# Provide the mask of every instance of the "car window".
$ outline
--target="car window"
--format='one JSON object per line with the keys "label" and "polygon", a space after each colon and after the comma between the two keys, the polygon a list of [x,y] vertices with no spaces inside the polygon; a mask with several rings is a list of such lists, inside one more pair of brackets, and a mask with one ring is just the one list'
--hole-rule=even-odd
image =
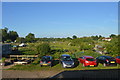
{"label": "car window", "polygon": [[51,60],[51,57],[45,57],[47,56],[43,57],[42,56],[42,60]]}
{"label": "car window", "polygon": [[69,58],[64,58],[63,61],[71,61],[73,59]]}
{"label": "car window", "polygon": [[113,57],[109,56],[105,56],[105,59],[109,59],[107,60],[112,59],[116,59]]}
{"label": "car window", "polygon": [[105,59],[105,57],[102,57],[102,59]]}
{"label": "car window", "polygon": [[120,59],[120,56],[115,57],[119,59]]}
{"label": "car window", "polygon": [[98,59],[102,59],[102,57],[98,57]]}
{"label": "car window", "polygon": [[66,61],[71,61],[72,60],[70,56],[66,56],[61,58],[63,59],[61,60]]}
{"label": "car window", "polygon": [[84,58],[82,57],[78,57],[82,59]]}
{"label": "car window", "polygon": [[104,57],[100,56],[102,57],[98,57],[98,59],[102,60],[106,58]]}
{"label": "car window", "polygon": [[105,56],[106,59],[112,59],[114,57],[109,56]]}
{"label": "car window", "polygon": [[95,61],[95,59],[93,58],[88,58],[85,60],[90,61]]}
{"label": "car window", "polygon": [[85,57],[82,57],[82,59],[85,59]]}

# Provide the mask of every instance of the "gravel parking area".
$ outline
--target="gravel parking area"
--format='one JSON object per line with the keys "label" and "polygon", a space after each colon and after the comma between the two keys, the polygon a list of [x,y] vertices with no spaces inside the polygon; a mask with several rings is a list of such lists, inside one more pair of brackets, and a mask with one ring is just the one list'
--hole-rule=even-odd
{"label": "gravel parking area", "polygon": [[29,71],[15,70],[3,70],[2,73],[2,78],[48,78],[53,76],[59,73],[58,71]]}

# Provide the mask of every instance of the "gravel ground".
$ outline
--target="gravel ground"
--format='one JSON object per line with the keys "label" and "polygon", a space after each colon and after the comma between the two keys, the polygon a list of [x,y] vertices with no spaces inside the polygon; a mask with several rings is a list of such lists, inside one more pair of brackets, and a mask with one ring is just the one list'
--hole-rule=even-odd
{"label": "gravel ground", "polygon": [[49,78],[59,73],[58,71],[28,71],[14,70],[2,70],[2,78]]}

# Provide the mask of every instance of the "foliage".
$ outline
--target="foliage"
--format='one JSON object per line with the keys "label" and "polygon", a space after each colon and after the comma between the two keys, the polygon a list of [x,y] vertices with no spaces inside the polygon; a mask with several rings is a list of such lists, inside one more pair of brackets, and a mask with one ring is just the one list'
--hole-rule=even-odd
{"label": "foliage", "polygon": [[73,39],[76,39],[78,37],[75,35],[73,35]]}
{"label": "foliage", "polygon": [[71,40],[73,38],[67,37],[68,40]]}
{"label": "foliage", "polygon": [[14,40],[16,40],[18,36],[17,32],[15,31],[9,31],[8,36],[9,34],[9,39],[14,42]]}
{"label": "foliage", "polygon": [[21,37],[18,37],[16,40],[17,43],[25,43],[26,42],[25,38]]}
{"label": "foliage", "polygon": [[1,29],[2,31],[2,41],[4,42],[5,41],[9,38],[8,33],[8,28]]}
{"label": "foliage", "polygon": [[49,44],[47,43],[43,43],[39,45],[36,47],[37,54],[38,53],[41,57],[41,55],[45,55],[50,54],[51,49]]}
{"label": "foliage", "polygon": [[5,59],[7,58],[3,57],[2,60],[2,62],[5,62]]}
{"label": "foliage", "polygon": [[31,63],[36,65],[37,64],[39,64],[40,60],[40,58],[38,58]]}
{"label": "foliage", "polygon": [[120,45],[118,39],[119,38],[113,38],[110,42],[106,43],[105,47],[106,47],[107,52],[108,52],[113,55],[120,55],[120,50],[119,49]]}
{"label": "foliage", "polygon": [[94,42],[91,38],[87,37],[83,37],[85,38],[79,38],[72,40],[71,45],[72,46],[79,46],[79,49],[82,50],[90,50],[88,49],[92,50],[94,46]]}
{"label": "foliage", "polygon": [[114,35],[116,34],[112,34],[111,33],[110,38],[114,38],[118,36]]}
{"label": "foliage", "polygon": [[33,33],[29,33],[25,38],[27,42],[34,42],[35,36]]}
{"label": "foliage", "polygon": [[4,29],[1,29],[2,33],[2,40],[3,42],[9,40],[13,41],[16,40],[17,36],[18,38],[19,36],[16,31],[9,31],[8,33],[8,28],[5,27]]}
{"label": "foliage", "polygon": [[93,51],[87,50],[88,51],[84,51],[75,53],[75,55],[77,58],[83,56],[91,56],[95,58],[99,56],[103,56],[102,55]]}

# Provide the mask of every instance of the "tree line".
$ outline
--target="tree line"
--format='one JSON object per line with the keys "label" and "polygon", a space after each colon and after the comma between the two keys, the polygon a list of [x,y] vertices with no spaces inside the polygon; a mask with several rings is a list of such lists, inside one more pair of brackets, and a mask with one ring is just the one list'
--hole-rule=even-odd
{"label": "tree line", "polygon": [[[11,42],[24,43],[28,42],[32,43],[30,42],[43,41],[48,41],[46,42],[53,41],[63,41],[70,40],[74,40],[73,43],[77,44],[76,41],[76,40],[80,38],[75,35],[72,36],[72,39],[71,37],[63,38],[46,38],[48,37],[40,38],[35,38],[35,34],[31,33],[28,33],[28,35],[24,37],[19,37],[18,33],[16,31],[12,31],[8,30],[9,29],[5,27],[4,29],[0,29],[2,33],[0,33],[1,36],[2,34],[2,40],[0,41],[5,42]],[[82,39],[83,40],[85,41],[85,40],[90,42],[92,40],[100,40],[104,38],[106,38],[100,35],[95,35],[97,36],[84,37],[79,41],[80,43]],[[112,38],[116,38],[118,36],[114,34],[112,34],[108,37]]]}
{"label": "tree line", "polygon": [[[9,42],[24,43],[32,43],[41,41],[46,42],[59,41],[61,42],[68,41],[71,43],[68,45],[73,46],[79,46],[77,47],[81,50],[94,50],[92,49],[96,46],[94,45],[97,44],[100,42],[104,42],[104,45],[102,45],[108,53],[113,54],[111,55],[116,54],[120,54],[119,47],[120,49],[120,42],[119,44],[120,35],[111,34],[109,37],[113,39],[112,40],[108,42],[102,40],[102,39],[106,38],[100,35],[93,36],[87,37],[82,37],[80,38],[75,35],[72,36],[72,39],[71,37],[63,38],[46,38],[48,37],[42,38],[35,38],[35,34],[31,33],[30,32],[27,36],[26,35],[24,39],[24,37],[19,37],[18,33],[15,31],[11,31],[7,29],[9,28],[3,28],[5,29],[0,29],[2,32],[1,34],[0,32],[1,37],[2,35],[2,40],[0,41],[5,42]],[[38,52],[39,54],[39,51]]]}

